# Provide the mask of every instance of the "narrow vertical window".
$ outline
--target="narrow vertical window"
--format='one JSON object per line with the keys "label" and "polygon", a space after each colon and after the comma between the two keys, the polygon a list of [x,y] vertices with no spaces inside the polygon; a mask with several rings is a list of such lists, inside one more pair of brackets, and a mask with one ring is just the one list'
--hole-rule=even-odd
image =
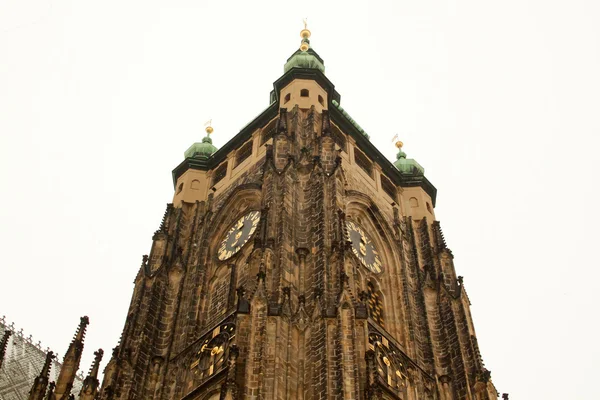
{"label": "narrow vertical window", "polygon": [[382,327],[385,327],[384,322],[383,308],[381,298],[379,293],[375,289],[374,285],[369,281],[368,286],[369,304],[368,302],[369,309],[369,313],[372,319]]}

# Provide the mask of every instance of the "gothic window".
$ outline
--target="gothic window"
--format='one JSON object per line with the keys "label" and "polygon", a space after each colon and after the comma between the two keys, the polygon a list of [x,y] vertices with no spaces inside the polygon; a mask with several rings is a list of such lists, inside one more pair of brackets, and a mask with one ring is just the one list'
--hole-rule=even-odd
{"label": "gothic window", "polygon": [[381,186],[385,193],[386,193],[394,200],[396,200],[396,187],[392,182],[392,181],[382,174],[380,177],[381,182]]}
{"label": "gothic window", "polygon": [[183,189],[184,184],[182,183],[180,183],[177,190],[177,194],[179,194]]}
{"label": "gothic window", "polygon": [[249,157],[251,156],[252,152],[253,142],[249,141],[240,148],[236,153],[236,167]]}
{"label": "gothic window", "polygon": [[284,104],[285,104],[290,101],[291,97],[291,95],[289,92],[287,95],[286,93],[284,100]]}
{"label": "gothic window", "polygon": [[191,184],[191,189],[197,190],[200,189],[200,181],[198,180],[193,180]]}
{"label": "gothic window", "polygon": [[373,283],[369,282],[367,286],[368,292],[368,300],[369,314],[373,320],[377,323],[382,327],[385,327],[384,323],[383,306],[380,294],[376,290]]}
{"label": "gothic window", "polygon": [[309,90],[307,89],[302,89],[300,93],[301,97],[309,97]]}
{"label": "gothic window", "polygon": [[427,201],[426,203],[426,207],[429,213],[432,213],[432,209],[431,206]]}
{"label": "gothic window", "polygon": [[372,163],[366,155],[356,148],[354,150],[354,157],[356,164],[364,170],[368,175],[372,177]]}
{"label": "gothic window", "polygon": [[226,176],[227,170],[227,162],[226,162],[222,164],[215,170],[213,177],[213,185],[217,184],[220,181]]}
{"label": "gothic window", "polygon": [[323,106],[325,106],[323,97],[320,95],[319,94],[318,99],[319,103]]}

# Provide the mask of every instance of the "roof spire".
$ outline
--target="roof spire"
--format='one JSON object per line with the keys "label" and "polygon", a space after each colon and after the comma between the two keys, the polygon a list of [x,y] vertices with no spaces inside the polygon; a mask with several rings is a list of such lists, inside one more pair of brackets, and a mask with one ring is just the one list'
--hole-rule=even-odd
{"label": "roof spire", "polygon": [[79,396],[79,400],[91,400],[95,399],[98,393],[99,382],[97,378],[98,376],[99,366],[103,356],[103,351],[104,350],[100,349],[94,353],[95,357],[91,367],[88,375],[85,379],[81,390]]}
{"label": "roof spire", "polygon": [[302,39],[301,41],[300,50],[304,52],[308,50],[310,47],[310,43],[309,39],[311,35],[311,31],[307,29],[307,18],[304,18],[303,21],[304,25],[304,29],[301,31],[300,35]]}
{"label": "roof spire", "polygon": [[68,399],[70,393],[78,370],[84,345],[85,332],[89,323],[89,318],[85,316],[80,318],[80,323],[73,339],[63,359],[63,365],[56,383],[55,394],[55,398],[58,400],[64,400]]}
{"label": "roof spire", "polygon": [[205,137],[209,138],[210,136],[210,134],[212,134],[214,130],[212,127],[212,119],[211,119],[204,124],[206,128],[205,129],[207,136]]}
{"label": "roof spire", "polygon": [[45,362],[41,371],[39,375],[35,380],[31,390],[29,394],[29,400],[43,400],[45,394],[48,386],[49,376],[52,361],[55,357],[54,353],[50,350],[46,355]]}
{"label": "roof spire", "polygon": [[312,48],[310,44],[311,31],[307,29],[307,19],[303,19],[304,27],[300,32],[301,42],[299,49],[289,58],[284,66],[284,74],[293,68],[317,69],[324,73],[325,71],[324,62]]}
{"label": "roof spire", "polygon": [[402,159],[400,158],[405,159],[406,157],[406,153],[402,151],[403,143],[403,142],[398,140],[395,144],[398,149],[397,160]]}
{"label": "roof spire", "polygon": [[423,175],[424,171],[423,167],[413,159],[406,159],[406,154],[403,150],[402,152],[403,142],[399,141],[396,141],[396,146],[398,149],[397,160],[394,164],[399,171],[404,174],[419,175]]}
{"label": "roof spire", "polygon": [[205,123],[205,128],[206,136],[202,140],[202,142],[198,142],[194,143],[191,147],[186,150],[184,154],[185,158],[205,158],[205,159],[209,157],[218,150],[213,144],[212,146],[212,140],[210,136],[214,130],[212,126],[212,119],[211,119]]}

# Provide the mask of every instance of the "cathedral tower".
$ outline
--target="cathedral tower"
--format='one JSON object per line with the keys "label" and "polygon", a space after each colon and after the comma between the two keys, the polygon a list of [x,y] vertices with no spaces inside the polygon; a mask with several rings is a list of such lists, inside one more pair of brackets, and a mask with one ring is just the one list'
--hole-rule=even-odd
{"label": "cathedral tower", "polygon": [[436,191],[417,162],[407,158],[399,141],[397,162],[391,164],[371,143],[367,134],[340,105],[340,96],[326,74],[323,59],[310,47],[310,30],[301,31],[301,47],[285,62],[284,73],[274,84],[269,107],[218,150],[211,142],[212,127],[207,128],[207,136],[185,152],[185,160],[173,170],[175,193],[154,236],[149,256],[143,256],[122,336],[106,368],[100,394],[100,399],[307,399],[494,399],[498,396],[480,356],[462,278],[456,276],[453,259],[434,214]]}

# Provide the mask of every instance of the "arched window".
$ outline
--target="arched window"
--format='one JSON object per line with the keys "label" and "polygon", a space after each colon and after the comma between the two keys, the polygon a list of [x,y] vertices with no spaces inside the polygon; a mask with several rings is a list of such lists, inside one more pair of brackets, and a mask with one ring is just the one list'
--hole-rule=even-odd
{"label": "arched window", "polygon": [[411,197],[409,200],[409,204],[411,208],[415,208],[419,206],[418,201],[415,197]]}
{"label": "arched window", "polygon": [[191,184],[191,189],[197,190],[200,189],[200,181],[198,180],[193,180]]}
{"label": "arched window", "polygon": [[180,183],[177,189],[177,194],[179,194],[183,189],[184,184],[182,183]]}
{"label": "arched window", "polygon": [[287,95],[286,93],[284,100],[284,104],[290,101],[291,97],[291,95],[289,92]]}
{"label": "arched window", "polygon": [[432,213],[432,209],[431,206],[427,201],[426,203],[426,207],[429,213]]}
{"label": "arched window", "polygon": [[309,97],[309,90],[307,89],[302,89],[300,93],[301,97]]}
{"label": "arched window", "polygon": [[323,97],[320,95],[319,94],[318,99],[319,103],[323,106],[325,106]]}
{"label": "arched window", "polygon": [[382,327],[385,327],[384,323],[383,306],[380,295],[376,290],[374,284],[369,281],[368,285],[368,300],[369,314],[373,320],[377,323]]}

